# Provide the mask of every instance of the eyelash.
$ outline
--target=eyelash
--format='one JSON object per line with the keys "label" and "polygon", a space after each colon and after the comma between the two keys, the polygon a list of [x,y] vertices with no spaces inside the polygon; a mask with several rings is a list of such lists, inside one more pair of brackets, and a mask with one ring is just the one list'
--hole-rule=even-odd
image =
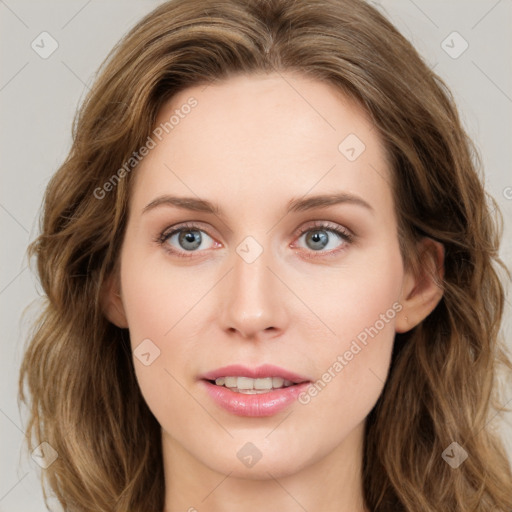
{"label": "eyelash", "polygon": [[[184,231],[201,231],[209,234],[197,224],[189,223],[185,223],[174,227],[170,232],[168,227],[153,240],[160,246],[162,246],[165,251],[175,256],[186,258],[194,257],[197,251],[182,252],[171,248],[166,242],[170,238],[175,234]],[[313,226],[309,225],[301,228],[294,233],[294,236],[298,238],[309,231],[326,231],[334,233],[338,236],[347,244],[352,244],[354,240],[354,236],[349,231],[339,227],[338,225],[323,221],[316,221]],[[341,247],[327,252],[319,251],[309,251],[314,253],[318,253],[318,256],[305,255],[306,258],[311,259],[321,257],[329,257],[337,255],[341,251],[345,249],[345,243]]]}

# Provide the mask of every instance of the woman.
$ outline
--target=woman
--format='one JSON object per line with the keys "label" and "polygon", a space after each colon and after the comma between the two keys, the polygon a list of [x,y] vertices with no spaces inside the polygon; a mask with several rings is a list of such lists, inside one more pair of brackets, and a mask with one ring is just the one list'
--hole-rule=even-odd
{"label": "woman", "polygon": [[497,271],[500,225],[488,206],[473,146],[463,130],[451,94],[397,30],[371,6],[361,0],[270,1],[177,0],[162,4],[137,24],[111,53],[78,115],[70,155],[48,185],[40,235],[31,247],[47,299],[21,368],[20,395],[32,407],[28,431],[51,459],[44,476],[66,510],[89,511],[367,511],[511,510],[512,472],[501,441],[488,426],[500,401],[495,386],[498,364],[512,368],[498,336],[505,297]]}

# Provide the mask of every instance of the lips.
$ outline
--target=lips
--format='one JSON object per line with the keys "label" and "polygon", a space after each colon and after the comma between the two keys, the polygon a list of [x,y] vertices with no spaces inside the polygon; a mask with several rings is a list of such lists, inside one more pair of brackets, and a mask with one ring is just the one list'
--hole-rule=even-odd
{"label": "lips", "polygon": [[[311,380],[307,377],[284,369],[275,365],[266,364],[253,368],[241,365],[229,365],[206,373],[197,378],[201,387],[217,406],[234,415],[249,417],[262,417],[275,415],[291,406],[297,399],[299,395],[311,385]],[[268,378],[272,377],[272,382],[276,381],[280,385],[288,380],[287,386],[274,389],[233,389],[214,383],[217,378],[222,384],[224,380],[233,381],[229,377],[237,377],[237,383],[244,388],[248,387],[243,378],[257,379],[255,388],[268,386]]]}
{"label": "lips", "polygon": [[217,378],[233,376],[240,377],[248,377],[252,379],[274,377],[279,377],[285,380],[291,381],[292,384],[298,384],[311,381],[308,377],[300,375],[277,366],[268,364],[266,364],[253,368],[241,365],[231,365],[216,369],[199,376],[200,379],[214,382]]}
{"label": "lips", "polygon": [[235,392],[227,388],[213,384],[208,380],[199,380],[200,386],[204,391],[217,406],[232,415],[243,417],[266,417],[275,415],[287,409],[297,401],[301,393],[304,393],[311,384],[310,382],[305,382],[284,388],[273,390],[259,394],[246,394],[239,392]]}

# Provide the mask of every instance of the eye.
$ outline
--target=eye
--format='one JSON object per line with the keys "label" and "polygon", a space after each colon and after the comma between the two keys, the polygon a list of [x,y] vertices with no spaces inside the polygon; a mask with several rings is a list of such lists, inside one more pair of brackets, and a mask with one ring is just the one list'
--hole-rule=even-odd
{"label": "eye", "polygon": [[204,242],[209,240],[215,244],[219,245],[203,230],[194,224],[185,224],[166,231],[160,234],[156,240],[167,251],[178,256],[185,257],[190,257],[200,249],[207,249],[210,247],[204,247]]}
{"label": "eye", "polygon": [[[318,221],[313,224],[301,228],[294,234],[299,240],[305,235],[305,246],[298,245],[306,253],[305,257],[310,258],[332,256],[345,249],[347,245],[353,242],[353,235],[347,230],[336,224],[322,221]],[[193,257],[194,253],[221,245],[212,238],[196,224],[182,224],[163,231],[155,240],[160,245],[168,252],[179,257]],[[200,247],[210,240],[210,245],[206,247]]]}
{"label": "eye", "polygon": [[[320,253],[319,256],[333,255],[346,248],[347,245],[353,242],[353,235],[347,230],[338,225],[327,222],[317,221],[313,226],[309,225],[300,229],[297,234],[300,240],[304,235],[305,248],[314,253]],[[306,257],[318,257],[315,255],[310,255]]]}

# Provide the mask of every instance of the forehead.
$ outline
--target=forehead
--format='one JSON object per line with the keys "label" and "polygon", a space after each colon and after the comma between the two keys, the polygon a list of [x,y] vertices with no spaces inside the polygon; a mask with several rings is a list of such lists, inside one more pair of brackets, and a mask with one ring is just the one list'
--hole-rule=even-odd
{"label": "forehead", "polygon": [[359,195],[383,209],[392,207],[389,170],[386,154],[377,130],[367,113],[356,103],[330,84],[292,73],[267,75],[241,75],[207,85],[197,85],[181,91],[160,108],[153,133],[156,145],[138,166],[133,201],[141,208],[158,194],[167,193],[195,195],[231,205],[234,210],[244,207],[260,207],[263,199],[269,206],[274,200],[281,205],[284,197],[288,198],[335,191],[343,191]]}

